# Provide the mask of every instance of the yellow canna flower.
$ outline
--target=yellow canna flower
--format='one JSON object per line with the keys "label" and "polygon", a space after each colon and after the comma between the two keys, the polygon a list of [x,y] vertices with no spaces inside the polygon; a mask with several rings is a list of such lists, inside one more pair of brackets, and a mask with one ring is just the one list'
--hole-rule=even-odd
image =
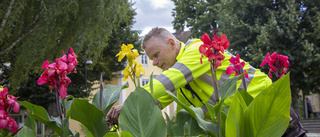
{"label": "yellow canna flower", "polygon": [[129,69],[129,66],[127,66],[123,71],[124,76],[123,81],[126,81],[129,76],[131,77],[131,73]]}
{"label": "yellow canna flower", "polygon": [[137,77],[139,77],[142,71],[143,73],[143,75],[145,75],[145,71],[140,63],[138,66],[136,62],[135,63],[135,73]]}
{"label": "yellow canna flower", "polygon": [[0,84],[0,92],[3,91],[4,86],[1,86]]}
{"label": "yellow canna flower", "polygon": [[115,57],[119,56],[118,61],[120,62],[124,57],[125,56],[126,56],[131,66],[133,60],[135,60],[133,59],[139,56],[139,55],[138,51],[136,49],[132,49],[134,46],[132,44],[128,44],[128,46],[124,44],[122,44],[121,50]]}

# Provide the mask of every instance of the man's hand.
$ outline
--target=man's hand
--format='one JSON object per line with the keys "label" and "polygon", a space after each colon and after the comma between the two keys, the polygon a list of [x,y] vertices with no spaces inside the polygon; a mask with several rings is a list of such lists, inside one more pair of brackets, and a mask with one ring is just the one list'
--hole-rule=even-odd
{"label": "man's hand", "polygon": [[108,121],[112,121],[114,125],[115,124],[118,124],[118,121],[120,113],[122,109],[122,106],[124,105],[120,105],[116,106],[113,106],[108,113],[107,116]]}

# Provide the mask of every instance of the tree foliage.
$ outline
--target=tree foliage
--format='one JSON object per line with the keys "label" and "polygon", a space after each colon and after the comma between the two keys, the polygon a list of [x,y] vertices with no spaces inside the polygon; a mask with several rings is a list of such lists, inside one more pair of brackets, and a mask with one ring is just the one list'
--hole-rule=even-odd
{"label": "tree foliage", "polygon": [[[85,82],[85,74],[87,69],[88,88],[92,86],[93,81],[100,79],[100,73],[103,73],[104,80],[109,80],[114,76],[112,72],[116,72],[124,68],[125,61],[119,63],[115,57],[119,50],[122,43],[128,43],[139,44],[138,39],[138,31],[132,31],[133,19],[136,14],[131,3],[126,0],[119,0],[115,1],[109,0],[63,0],[59,1],[43,0],[12,0],[0,2],[0,18],[2,22],[0,34],[0,55],[1,57],[0,62],[3,72],[0,76],[3,81],[5,78],[5,83],[9,87],[11,92],[17,92],[18,96],[23,97],[29,100],[41,100],[45,102],[49,102],[53,100],[43,100],[43,97],[51,96],[46,85],[40,86],[35,83],[42,72],[41,67],[43,63],[47,60],[52,63],[53,59],[62,57],[62,50],[66,50],[70,45],[78,56],[78,66],[76,66],[78,73],[69,75],[72,82],[68,87],[68,92],[76,97],[83,96],[88,96],[90,92],[82,92],[86,89]],[[93,64],[85,66],[85,61],[89,59],[92,60]],[[3,66],[4,63],[10,63],[10,67]],[[32,102],[32,103],[44,105],[39,101],[38,103]],[[8,12],[8,17],[5,16]]]}
{"label": "tree foliage", "polygon": [[[218,1],[210,0],[184,0],[184,2],[173,0],[176,7],[173,12],[175,19],[173,23],[176,29],[183,26],[192,27],[193,37],[200,37],[205,32],[209,33],[213,31],[213,28],[218,28],[218,36],[225,32],[230,42],[229,52],[240,55],[240,57],[249,62],[255,67],[260,68],[260,64],[268,52],[275,52],[289,56],[291,64],[289,70],[291,73],[291,85],[293,100],[293,104],[297,106],[297,94],[301,89],[305,94],[309,94],[310,92],[319,93],[319,64],[320,58],[319,54],[320,22],[320,8],[319,3],[314,0],[255,0],[222,0]],[[206,6],[203,9],[200,5]],[[267,72],[266,68],[261,69]]]}

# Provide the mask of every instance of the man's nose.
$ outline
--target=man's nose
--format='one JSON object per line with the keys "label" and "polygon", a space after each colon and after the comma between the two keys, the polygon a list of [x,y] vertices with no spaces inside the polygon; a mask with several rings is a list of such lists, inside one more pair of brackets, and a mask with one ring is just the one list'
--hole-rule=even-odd
{"label": "man's nose", "polygon": [[153,66],[156,66],[158,64],[158,60],[157,59],[153,59]]}

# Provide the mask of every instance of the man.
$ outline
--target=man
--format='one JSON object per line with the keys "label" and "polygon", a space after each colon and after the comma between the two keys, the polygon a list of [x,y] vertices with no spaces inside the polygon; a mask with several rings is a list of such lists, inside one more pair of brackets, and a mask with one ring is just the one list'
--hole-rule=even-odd
{"label": "man", "polygon": [[[201,107],[206,114],[207,110],[204,104],[206,102],[214,105],[215,99],[214,88],[212,87],[213,81],[211,77],[210,62],[206,60],[208,58],[203,57],[203,64],[200,63],[201,54],[199,52],[199,48],[203,41],[196,39],[189,41],[185,44],[176,39],[176,37],[168,31],[162,28],[153,28],[145,37],[143,40],[142,46],[149,58],[153,61],[153,65],[165,70],[159,76],[154,79],[153,86],[153,98],[159,100],[163,108],[173,102],[172,98],[167,94],[165,90],[168,90],[175,93],[178,99],[190,105],[197,107]],[[254,68],[247,63],[246,63],[243,70],[250,72],[248,78],[245,79],[247,84],[247,90],[254,98],[265,88],[272,84],[271,79],[264,73],[259,70]],[[232,57],[226,51],[224,54],[225,58],[222,62],[220,67],[218,67],[216,72],[217,74],[218,86],[226,80],[234,76],[234,74],[226,75],[226,70],[229,65],[233,65],[228,60]],[[112,107],[106,117],[110,120],[117,121],[122,107],[122,105]],[[239,80],[237,85],[239,92],[244,87]],[[231,97],[225,100],[225,105],[230,105],[231,101]],[[150,92],[149,83],[143,87]]]}
{"label": "man", "polygon": [[[214,105],[215,99],[214,89],[212,86],[212,81],[210,67],[210,62],[206,60],[208,58],[203,58],[203,64],[200,63],[201,54],[199,52],[199,48],[202,43],[202,40],[197,39],[189,41],[185,44],[176,39],[176,37],[164,28],[154,28],[147,34],[143,40],[142,46],[149,58],[153,61],[153,65],[158,67],[164,70],[161,75],[155,78],[153,83],[154,93],[154,98],[159,100],[163,108],[173,102],[170,96],[166,92],[165,90],[169,90],[173,92],[176,92],[178,99],[196,107],[201,107],[206,112],[205,102],[210,103]],[[251,72],[246,80],[248,92],[254,97],[258,95],[263,89],[272,84],[271,79],[264,73],[259,70],[254,68],[247,63],[244,68],[247,72]],[[219,85],[229,78],[234,76],[234,74],[228,75],[226,72],[227,67],[232,64],[228,60],[232,57],[226,51],[224,54],[225,58],[222,62],[220,67],[217,70],[217,77]],[[112,108],[107,115],[108,119],[117,120],[119,116],[122,106],[120,105]],[[238,85],[238,90],[242,90],[243,86],[239,80]],[[225,101],[226,106],[230,104],[231,97]],[[148,83],[144,88],[149,91],[150,91]]]}

